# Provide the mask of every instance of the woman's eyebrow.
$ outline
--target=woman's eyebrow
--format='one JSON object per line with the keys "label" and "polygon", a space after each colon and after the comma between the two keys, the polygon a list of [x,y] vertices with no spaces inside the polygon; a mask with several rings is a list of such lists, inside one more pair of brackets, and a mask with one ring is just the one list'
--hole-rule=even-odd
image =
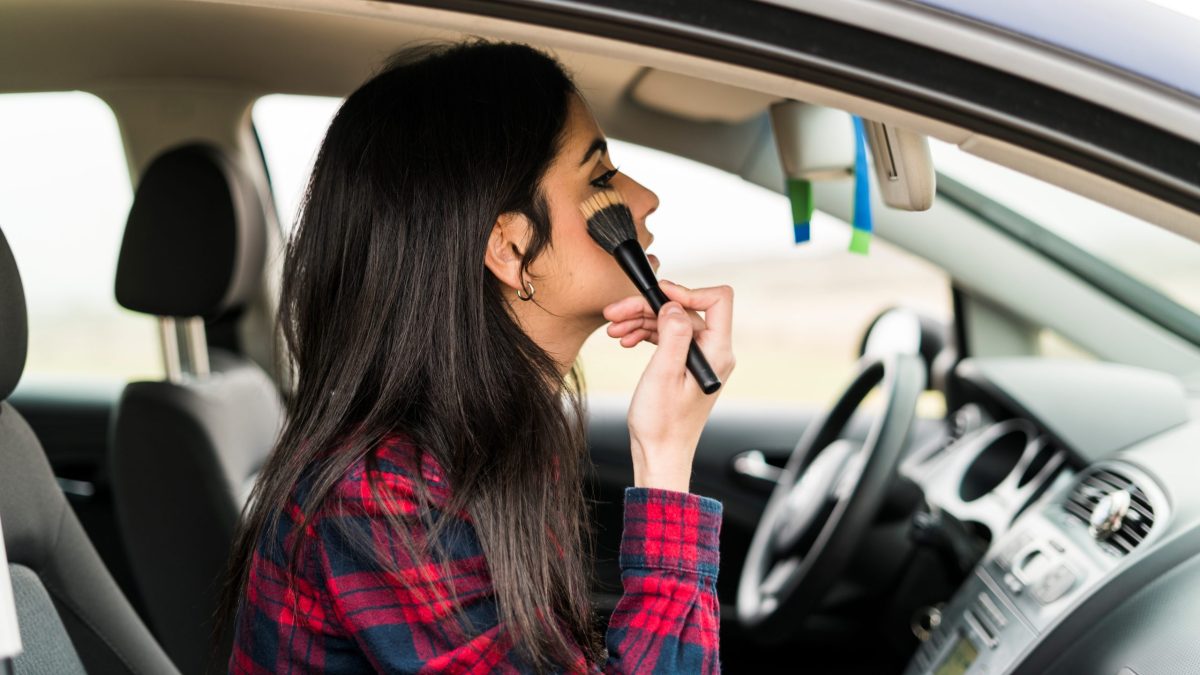
{"label": "woman's eyebrow", "polygon": [[579,165],[581,167],[586,163],[591,155],[598,150],[603,153],[607,153],[607,143],[605,139],[601,137],[596,137],[592,142]]}

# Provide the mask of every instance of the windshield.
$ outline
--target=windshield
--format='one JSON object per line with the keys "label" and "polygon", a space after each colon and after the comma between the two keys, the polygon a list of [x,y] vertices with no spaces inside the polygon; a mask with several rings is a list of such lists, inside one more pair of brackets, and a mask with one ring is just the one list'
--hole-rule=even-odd
{"label": "windshield", "polygon": [[956,182],[1024,217],[1006,219],[1001,213],[983,214],[997,225],[1022,238],[1093,283],[1144,314],[1194,342],[1200,343],[1200,243],[1053,185],[974,156],[952,145],[930,138],[931,150],[939,175],[939,190],[954,200]]}

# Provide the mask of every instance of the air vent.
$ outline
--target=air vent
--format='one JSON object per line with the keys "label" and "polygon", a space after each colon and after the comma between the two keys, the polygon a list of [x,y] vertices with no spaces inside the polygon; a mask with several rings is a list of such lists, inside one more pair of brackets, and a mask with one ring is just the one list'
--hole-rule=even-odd
{"label": "air vent", "polygon": [[1150,532],[1154,521],[1154,509],[1143,489],[1132,480],[1118,471],[1105,468],[1095,470],[1085,475],[1072,490],[1062,506],[1067,514],[1087,527],[1103,548],[1113,554],[1120,556],[1126,555],[1140,544]]}

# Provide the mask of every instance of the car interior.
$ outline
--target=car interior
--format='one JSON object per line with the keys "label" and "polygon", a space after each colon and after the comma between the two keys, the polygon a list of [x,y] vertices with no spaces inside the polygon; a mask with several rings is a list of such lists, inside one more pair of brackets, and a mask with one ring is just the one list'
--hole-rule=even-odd
{"label": "car interior", "polygon": [[[667,278],[693,286],[729,283],[737,290],[736,371],[712,413],[696,452],[690,491],[721,500],[721,666],[727,672],[964,673],[1194,673],[1200,587],[1200,268],[1200,212],[1028,147],[862,91],[686,51],[644,36],[604,37],[521,14],[374,1],[114,0],[0,1],[0,311],[0,518],[23,650],[14,660],[16,673],[224,673],[230,637],[209,648],[218,586],[240,512],[281,426],[291,380],[274,327],[282,250],[322,120],[396,48],[411,41],[484,35],[550,49],[571,71],[615,149],[644,164],[638,180],[662,192],[666,219],[669,167],[686,167],[730,187],[725,194],[684,187],[672,193],[712,223],[683,234],[658,231]],[[621,596],[622,491],[633,482],[625,412],[650,346],[625,351],[597,336],[584,349],[594,522],[597,538],[595,608],[602,627]],[[116,172],[51,152],[52,136],[94,138],[104,132]],[[96,189],[129,191],[94,217],[113,222],[105,244],[56,209],[92,209]],[[59,278],[95,294],[121,331],[45,288]],[[277,130],[311,118],[310,139]],[[71,114],[101,111],[104,130]],[[850,252],[846,244],[866,235],[870,251]],[[806,203],[812,227],[800,235]]]}

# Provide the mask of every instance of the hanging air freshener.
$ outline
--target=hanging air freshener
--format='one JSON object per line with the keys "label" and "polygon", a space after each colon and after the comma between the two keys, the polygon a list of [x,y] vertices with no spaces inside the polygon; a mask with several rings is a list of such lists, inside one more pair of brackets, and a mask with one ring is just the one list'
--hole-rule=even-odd
{"label": "hanging air freshener", "polygon": [[852,233],[849,249],[852,252],[867,255],[872,235],[872,221],[866,155],[864,122],[859,116],[853,115],[855,152],[854,157],[854,195]]}
{"label": "hanging air freshener", "polygon": [[787,192],[791,207],[794,239],[795,243],[799,244],[809,241],[811,236],[810,225],[813,213],[812,183],[804,179],[788,177],[786,182]]}

